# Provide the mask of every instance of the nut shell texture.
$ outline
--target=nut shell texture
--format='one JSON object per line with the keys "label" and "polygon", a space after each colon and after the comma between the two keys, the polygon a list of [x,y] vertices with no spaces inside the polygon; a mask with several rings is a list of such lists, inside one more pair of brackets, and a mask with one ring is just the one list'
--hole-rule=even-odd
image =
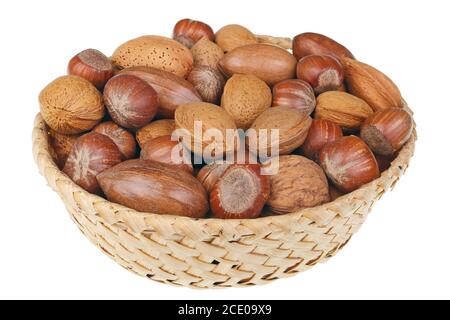
{"label": "nut shell texture", "polygon": [[328,184],[325,174],[321,168],[314,162],[304,157],[295,155],[288,155],[279,157],[279,172],[275,175],[269,176],[271,184],[271,194],[267,203],[272,212],[279,214],[283,214],[295,212],[304,208],[313,207],[320,205],[329,201],[330,199]]}
{"label": "nut shell texture", "polygon": [[215,40],[218,45],[222,48],[224,52],[228,52],[238,47],[251,44],[257,44],[257,39],[251,31],[244,27],[235,24],[225,26],[218,30],[215,36]]}
{"label": "nut shell texture", "polygon": [[231,165],[220,178],[211,191],[210,200],[211,210],[215,218],[232,219],[255,218],[259,216],[265,204],[269,197],[270,191],[270,184],[268,176],[261,175],[261,166],[257,164],[249,164],[245,165]]}
{"label": "nut shell texture", "polygon": [[201,183],[188,173],[182,170],[177,169],[169,165],[149,160],[136,159],[124,162],[106,171],[99,175],[98,180],[105,194],[110,201],[120,204],[139,211],[160,214],[186,216],[196,218],[201,218],[205,216],[209,209],[207,194]]}
{"label": "nut shell texture", "polygon": [[[278,107],[274,108],[270,108],[263,112],[255,121],[250,128],[255,130],[258,141],[258,150],[254,150],[254,146],[250,143],[249,145],[250,151],[261,156],[272,154],[272,147],[277,146],[277,142],[270,142],[271,130],[279,130],[279,154],[284,155],[289,154],[303,144],[307,136],[312,120],[308,115],[294,108],[286,107]],[[264,132],[264,130],[268,130],[268,135],[269,139],[266,141],[261,136]]]}
{"label": "nut shell texture", "polygon": [[278,83],[272,88],[273,94],[273,101],[272,106],[275,107],[281,106],[288,107],[292,107],[297,109],[310,115],[314,111],[316,104],[316,100],[314,91],[310,85],[306,82],[302,80],[294,79],[290,79]]}
{"label": "nut shell texture", "polygon": [[63,170],[74,182],[87,191],[91,193],[100,193],[100,188],[96,178],[101,172],[118,164],[122,161],[122,155],[114,142],[109,138],[102,134],[92,132],[82,136],[76,141],[66,162]]}
{"label": "nut shell texture", "polygon": [[330,55],[340,60],[345,58],[349,58],[354,59],[353,54],[345,47],[334,40],[328,37],[321,34],[314,33],[308,32],[296,36],[293,41],[293,52],[295,56],[298,60],[306,56],[313,55]]}
{"label": "nut shell texture", "polygon": [[130,159],[135,157],[136,153],[136,141],[132,133],[122,128],[113,122],[109,120],[108,122],[104,122],[96,126],[93,131],[104,135],[110,138],[117,146],[122,154],[124,159]]}
{"label": "nut shell texture", "polygon": [[91,129],[103,118],[105,112],[100,92],[88,81],[80,77],[74,76],[64,76],[55,80],[42,90],[39,96],[40,109],[43,117],[48,126],[59,133],[64,134],[78,134]]}
{"label": "nut shell texture", "polygon": [[318,119],[328,120],[340,126],[345,129],[351,130],[355,130],[359,129],[361,125],[369,116],[373,114],[372,108],[363,100],[357,97],[347,93],[338,91],[329,91],[320,95],[317,99],[317,103],[315,113],[315,118]]}
{"label": "nut shell texture", "polygon": [[153,87],[158,94],[159,106],[158,112],[161,117],[166,118],[172,118],[173,120],[175,110],[179,105],[194,102],[201,102],[202,98],[191,83],[184,79],[167,72],[153,68],[141,67],[135,67],[121,71],[121,74],[131,75],[136,76],[143,80]]}
{"label": "nut shell texture", "polygon": [[270,85],[273,85],[284,80],[295,78],[296,66],[297,62],[294,56],[287,51],[279,47],[266,44],[254,44],[239,47],[228,53],[224,57],[219,63],[220,69],[228,76],[235,74],[250,74],[256,76]]}
{"label": "nut shell texture", "polygon": [[345,72],[345,78],[348,90],[352,94],[364,100],[372,107],[374,111],[382,110],[394,107],[402,108],[403,102],[400,91],[393,81],[380,71],[364,63],[350,59],[343,59],[342,61]]}
{"label": "nut shell texture", "polygon": [[50,148],[54,150],[53,157],[55,162],[59,168],[63,168],[66,161],[71,151],[73,146],[77,139],[78,139],[79,135],[69,135],[61,134],[51,129],[49,129],[48,135]]}
{"label": "nut shell texture", "polygon": [[[203,37],[205,37],[211,41],[214,41],[214,32],[211,27],[207,24],[200,21],[189,19],[183,19],[178,22],[175,26],[173,32],[173,38],[188,46],[189,48]],[[180,38],[185,40],[179,41]]]}
{"label": "nut shell texture", "polygon": [[217,70],[211,67],[205,66],[196,66],[191,72],[188,77],[188,81],[193,84],[197,91],[200,95],[204,102],[215,103],[219,103],[220,98],[223,92],[225,80],[222,74]]}
{"label": "nut shell texture", "polygon": [[136,138],[138,143],[141,148],[144,146],[147,141],[154,139],[161,136],[171,135],[175,129],[175,123],[173,119],[163,119],[154,121],[142,128],[138,130],[136,134]]}
{"label": "nut shell texture", "polygon": [[176,41],[165,37],[151,35],[149,36],[143,36],[126,42],[116,49],[112,57],[113,63],[121,68],[127,68],[137,66],[153,67],[176,75],[185,78],[189,73],[193,65],[193,58],[189,49]]}
{"label": "nut shell texture", "polygon": [[222,96],[221,105],[235,121],[237,127],[245,130],[249,128],[259,115],[271,106],[272,100],[272,94],[268,85],[263,81],[252,75],[240,75],[236,74],[229,79],[225,85],[224,92]]}
{"label": "nut shell texture", "polygon": [[301,148],[304,154],[310,159],[315,161],[318,160],[318,155],[320,151],[327,143],[332,142],[339,138],[343,136],[342,129],[337,125],[332,122],[326,120],[318,119],[314,119],[308,133],[308,135],[304,143]]}
{"label": "nut shell texture", "polygon": [[194,66],[208,66],[217,70],[218,70],[218,65],[219,61],[223,58],[224,54],[223,50],[216,44],[205,37],[201,38],[191,49],[194,61]]}
{"label": "nut shell texture", "polygon": [[104,95],[104,100],[109,113],[114,122],[125,128],[136,129],[140,128],[151,122],[157,111],[158,107],[158,97],[156,92],[151,85],[137,77],[130,75],[124,75],[120,74],[111,79],[105,86]]}

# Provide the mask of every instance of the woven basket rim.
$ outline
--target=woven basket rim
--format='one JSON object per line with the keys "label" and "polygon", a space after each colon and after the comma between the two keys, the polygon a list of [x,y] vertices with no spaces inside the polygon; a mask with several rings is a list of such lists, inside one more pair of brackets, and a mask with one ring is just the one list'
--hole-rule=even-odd
{"label": "woven basket rim", "polygon": [[[388,179],[393,175],[399,175],[398,171],[404,171],[408,165],[410,159],[414,153],[415,143],[417,136],[415,128],[410,139],[403,147],[396,158],[388,169],[382,173],[379,178],[350,193],[344,195],[331,202],[311,208],[305,208],[296,212],[280,215],[261,217],[254,219],[228,219],[206,218],[193,218],[181,216],[169,215],[162,215],[146,212],[140,212],[122,205],[111,202],[104,198],[90,193],[86,191],[77,185],[65,174],[59,169],[53,160],[48,149],[47,127],[40,113],[38,113],[35,119],[33,134],[33,147],[37,148],[34,152],[36,162],[38,162],[38,158],[43,156],[45,167],[49,168],[57,172],[57,179],[70,184],[73,189],[79,192],[80,196],[91,198],[93,203],[102,202],[110,206],[114,209],[119,218],[121,214],[126,212],[128,217],[133,215],[146,218],[165,219],[167,222],[184,220],[203,225],[210,223],[234,226],[240,224],[244,224],[250,221],[255,228],[259,222],[263,228],[266,224],[282,225],[286,225],[286,220],[292,219],[297,220],[302,217],[308,218],[315,222],[321,223],[320,214],[328,210],[332,211],[334,214],[341,211],[332,209],[333,208],[351,204],[353,198],[363,198],[364,193],[374,189],[374,186],[383,186]],[[404,107],[409,110],[406,102]]]}

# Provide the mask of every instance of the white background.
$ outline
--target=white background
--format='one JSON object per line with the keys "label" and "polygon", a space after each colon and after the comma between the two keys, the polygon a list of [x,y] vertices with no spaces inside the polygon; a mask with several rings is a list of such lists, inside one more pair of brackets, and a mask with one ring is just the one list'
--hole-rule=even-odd
{"label": "white background", "polygon": [[[18,1],[0,1],[0,151],[0,298],[36,298],[223,299],[406,298],[450,298],[450,231],[449,182],[450,98],[449,1],[281,1],[233,1],[229,0],[187,1]],[[306,273],[262,287],[206,291],[176,288],[143,279],[125,271],[88,242],[71,221],[59,197],[47,187],[44,178],[39,175],[31,154],[31,133],[34,117],[38,110],[37,94],[48,82],[65,73],[67,61],[80,50],[92,47],[109,54],[123,41],[145,34],[170,35],[174,22],[186,17],[203,20],[216,30],[225,24],[241,23],[256,33],[289,36],[308,31],[323,33],[346,45],[360,59],[384,71],[396,82],[415,113],[419,135],[416,154],[407,173],[394,191],[380,201],[361,230],[338,256]]]}

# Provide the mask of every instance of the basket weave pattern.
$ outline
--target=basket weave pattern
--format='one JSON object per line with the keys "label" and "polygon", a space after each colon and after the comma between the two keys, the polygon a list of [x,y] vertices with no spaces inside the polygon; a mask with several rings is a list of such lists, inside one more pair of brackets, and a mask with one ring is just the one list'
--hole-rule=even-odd
{"label": "basket weave pattern", "polygon": [[[302,272],[335,255],[359,229],[376,201],[388,190],[392,188],[407,168],[414,151],[416,136],[415,132],[389,169],[378,179],[349,194],[322,206],[302,210],[288,215],[242,220],[196,219],[139,212],[111,202],[83,190],[58,169],[49,152],[47,129],[40,113],[36,118],[33,133],[33,153],[41,173],[46,179],[50,187],[60,195],[71,217],[88,239],[123,267],[137,274],[160,282],[196,288],[231,287],[266,284],[279,278],[284,278]],[[286,48],[290,46],[290,39],[260,36],[260,42],[276,44]]]}

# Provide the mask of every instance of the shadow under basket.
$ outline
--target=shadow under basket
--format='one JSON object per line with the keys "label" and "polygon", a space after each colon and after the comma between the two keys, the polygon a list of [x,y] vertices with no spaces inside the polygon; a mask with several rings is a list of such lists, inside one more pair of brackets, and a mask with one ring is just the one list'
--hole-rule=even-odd
{"label": "shadow under basket", "polygon": [[[119,264],[130,271],[153,280],[170,284],[195,288],[214,288],[237,287],[266,284],[277,279],[288,277],[307,270],[320,262],[324,262],[344,247],[365,221],[375,202],[379,200],[385,192],[394,187],[407,168],[415,148],[416,130],[387,170],[382,173],[381,177],[353,192],[324,205],[285,215],[241,220],[199,219],[139,212],[111,202],[85,191],[58,169],[49,152],[47,128],[42,117],[39,113],[35,121],[33,133],[33,154],[41,173],[46,179],[51,188],[59,194],[73,220],[88,239]],[[258,36],[259,42],[273,44],[289,49],[292,44],[291,39]]]}

